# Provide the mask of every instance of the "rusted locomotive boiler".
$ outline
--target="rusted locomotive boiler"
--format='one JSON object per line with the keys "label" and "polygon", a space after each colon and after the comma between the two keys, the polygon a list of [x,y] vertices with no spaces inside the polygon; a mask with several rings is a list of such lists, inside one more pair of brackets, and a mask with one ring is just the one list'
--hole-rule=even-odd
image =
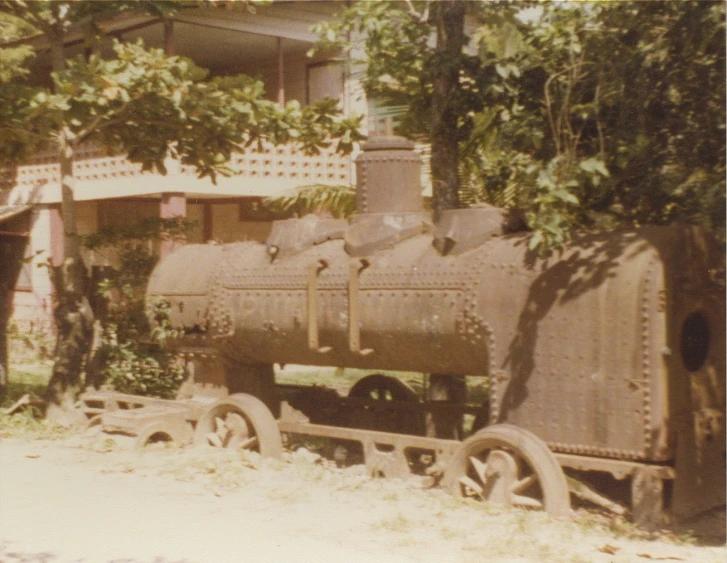
{"label": "rusted locomotive boiler", "polygon": [[[719,252],[702,232],[692,228],[650,228],[583,236],[561,253],[542,260],[528,250],[528,235],[500,210],[486,207],[443,212],[435,221],[423,208],[419,187],[420,161],[409,142],[396,137],[372,137],[357,160],[358,212],[350,221],[312,217],[276,222],[267,242],[185,246],[157,265],[149,285],[148,298],[169,300],[173,324],[187,329],[178,345],[191,374],[175,402],[123,398],[113,393],[88,394],[85,402],[131,402],[138,410],[104,412],[101,422],[105,428],[131,429],[145,440],[157,432],[184,440],[194,430],[197,441],[221,446],[254,448],[265,455],[280,455],[281,433],[329,437],[344,445],[358,444],[368,468],[389,475],[424,472],[462,494],[564,514],[570,507],[570,492],[609,505],[599,480],[630,485],[633,518],[646,523],[658,519],[666,506],[676,517],[688,517],[725,504],[725,295],[716,280]],[[272,364],[355,367],[372,371],[345,398],[330,390],[276,385]],[[375,371],[390,370],[429,373],[429,392],[421,398],[401,381]],[[467,376],[486,377],[486,401],[474,406],[461,396]],[[465,414],[476,420],[468,438],[461,424]]]}

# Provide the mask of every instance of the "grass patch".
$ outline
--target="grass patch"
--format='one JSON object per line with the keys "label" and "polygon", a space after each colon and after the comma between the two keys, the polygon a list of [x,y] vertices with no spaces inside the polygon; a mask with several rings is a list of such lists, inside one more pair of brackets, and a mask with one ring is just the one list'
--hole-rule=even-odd
{"label": "grass patch", "polygon": [[[8,408],[24,395],[30,393],[40,397],[44,395],[52,369],[52,363],[48,360],[36,360],[32,362],[25,362],[8,366],[8,391],[6,395],[0,402],[0,408]],[[7,438],[44,439],[63,439],[68,437],[74,432],[47,423],[41,417],[42,413],[33,407],[29,407],[13,415],[0,414],[0,437]]]}
{"label": "grass patch", "polygon": [[32,393],[38,396],[42,397],[44,393],[51,375],[52,367],[52,362],[45,360],[39,360],[32,363],[10,364],[8,372],[8,390],[7,394],[0,403],[0,407],[7,408],[21,397],[27,393]]}
{"label": "grass patch", "polygon": [[5,438],[19,438],[35,440],[58,440],[67,438],[77,433],[76,430],[63,428],[57,425],[52,425],[40,418],[40,414],[32,407],[13,415],[0,414],[0,437]]}

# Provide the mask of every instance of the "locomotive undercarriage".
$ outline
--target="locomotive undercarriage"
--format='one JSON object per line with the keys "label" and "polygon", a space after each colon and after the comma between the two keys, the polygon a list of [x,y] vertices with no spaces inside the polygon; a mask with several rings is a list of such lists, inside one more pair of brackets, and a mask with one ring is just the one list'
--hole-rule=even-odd
{"label": "locomotive undercarriage", "polygon": [[[401,380],[381,374],[368,375],[357,382],[346,397],[324,386],[274,385],[274,390],[261,395],[277,397],[269,406],[252,394],[238,392],[230,394],[221,380],[214,350],[205,355],[209,369],[199,369],[206,364],[188,362],[189,376],[176,401],[121,394],[108,388],[87,392],[80,398],[89,421],[89,432],[138,449],[156,441],[253,450],[267,457],[280,458],[284,449],[317,438],[326,438],[327,448],[322,452],[341,466],[363,463],[370,475],[399,478],[420,474],[425,486],[440,485],[458,495],[545,511],[564,517],[570,511],[571,497],[622,515],[630,514],[634,521],[649,528],[664,522],[668,483],[676,477],[673,467],[557,452],[528,431],[510,424],[487,425],[487,408],[462,401],[422,400]],[[598,488],[598,474],[619,482],[631,497],[613,500]],[[468,417],[470,429],[463,429],[464,418]],[[199,349],[187,356],[200,358]]]}

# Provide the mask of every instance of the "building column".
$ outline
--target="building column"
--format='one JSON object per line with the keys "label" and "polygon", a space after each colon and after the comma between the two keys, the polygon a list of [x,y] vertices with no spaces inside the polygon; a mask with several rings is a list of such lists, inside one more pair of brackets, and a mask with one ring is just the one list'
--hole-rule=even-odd
{"label": "building column", "polygon": [[[65,235],[60,210],[60,204],[37,204],[31,211],[29,230],[30,234],[28,254],[33,256],[31,269],[29,269],[32,292],[18,292],[15,296],[15,307],[14,318],[27,326],[31,325],[40,332],[50,333],[55,331],[53,315],[53,297],[54,291],[49,268],[37,266],[50,262],[54,267],[60,266],[64,259],[64,243]],[[38,251],[46,251],[39,254]]]}
{"label": "building column", "polygon": [[[161,197],[160,208],[160,219],[186,218],[186,197],[184,193],[178,192],[172,192],[168,193],[163,193]],[[160,247],[160,258],[164,258],[176,249],[184,245],[184,241],[162,240]]]}
{"label": "building column", "polygon": [[65,255],[65,244],[64,246],[65,235],[63,222],[61,214],[61,206],[58,204],[48,206],[49,225],[50,243],[49,247],[51,264],[56,267],[62,265]]}
{"label": "building column", "polygon": [[277,37],[277,44],[277,98],[278,104],[282,107],[285,103],[284,71],[283,37]]}
{"label": "building column", "polygon": [[164,18],[164,51],[167,56],[173,56],[176,54],[174,38],[174,21],[170,19]]}
{"label": "building column", "polygon": [[214,239],[213,216],[213,212],[212,203],[205,201],[203,204],[203,242],[206,243]]}

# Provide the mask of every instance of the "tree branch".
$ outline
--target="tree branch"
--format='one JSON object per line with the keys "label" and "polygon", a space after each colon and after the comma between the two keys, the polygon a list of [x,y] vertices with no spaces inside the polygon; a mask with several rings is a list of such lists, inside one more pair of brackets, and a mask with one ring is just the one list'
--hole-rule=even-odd
{"label": "tree branch", "polygon": [[[119,110],[114,112],[111,117],[99,115],[89,124],[76,134],[76,143],[81,143],[89,136],[97,130],[103,129],[111,123],[118,122],[119,119],[128,107],[128,103],[124,102]],[[103,123],[104,119],[106,119],[107,123]]]}
{"label": "tree branch", "polygon": [[413,4],[412,0],[404,0],[409,10],[409,14],[420,22],[424,22],[428,21],[429,17],[429,8],[430,4],[427,2],[424,12],[422,13],[417,12]]}

